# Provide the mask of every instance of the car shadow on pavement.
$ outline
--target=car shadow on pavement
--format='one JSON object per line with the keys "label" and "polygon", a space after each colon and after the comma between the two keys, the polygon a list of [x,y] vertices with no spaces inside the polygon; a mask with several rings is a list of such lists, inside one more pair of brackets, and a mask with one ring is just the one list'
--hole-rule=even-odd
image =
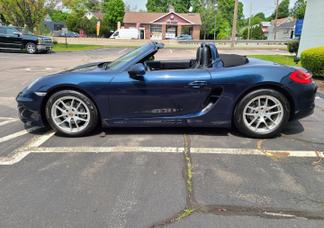
{"label": "car shadow on pavement", "polygon": [[199,128],[195,127],[189,128],[191,127],[178,127],[174,128],[170,127],[146,127],[144,128],[105,128],[99,129],[93,133],[96,134],[101,133],[103,132],[107,134],[153,134],[151,135],[166,134],[176,135],[191,134],[208,135],[215,136],[225,136],[230,134],[234,134],[234,130],[232,129],[218,128],[203,128],[199,127]]}
{"label": "car shadow on pavement", "polygon": [[292,121],[288,122],[287,126],[283,129],[282,133],[286,135],[293,135],[298,134],[304,132],[304,128],[302,124],[297,120]]}
{"label": "car shadow on pavement", "polygon": [[[99,127],[88,136],[103,135],[121,135],[136,134],[140,134],[160,135],[158,134],[167,135],[167,134],[174,135],[181,135],[185,134],[194,135],[217,136],[228,136],[230,135],[241,138],[250,138],[238,132],[234,127],[229,129],[225,128],[191,127],[142,127],[144,128],[136,127],[115,127],[113,128]],[[283,129],[282,134],[287,135],[292,135],[300,133],[304,131],[303,125],[297,120],[289,122],[285,128]],[[51,130],[49,127],[43,127],[39,128],[31,126],[25,126],[25,130],[30,131],[30,134],[41,135]],[[280,135],[275,137],[281,137],[281,133]]]}

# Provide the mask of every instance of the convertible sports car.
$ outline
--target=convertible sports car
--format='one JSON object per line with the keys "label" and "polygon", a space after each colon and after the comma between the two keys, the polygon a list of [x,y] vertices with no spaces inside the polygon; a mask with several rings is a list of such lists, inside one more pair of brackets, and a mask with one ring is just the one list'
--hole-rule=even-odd
{"label": "convertible sports car", "polygon": [[154,56],[164,44],[151,42],[128,53],[112,62],[106,62],[84,65],[61,73],[39,78],[33,82],[21,92],[17,96],[18,107],[21,120],[28,125],[49,125],[58,133],[69,136],[82,136],[88,134],[101,124],[107,127],[144,127],[157,126],[218,127],[227,128],[234,126],[242,133],[248,136],[262,138],[273,137],[281,131],[288,121],[310,115],[314,109],[314,101],[317,88],[310,73],[305,70],[254,59],[249,59],[244,56],[219,54],[214,44],[202,42],[197,51],[196,59],[177,61],[155,61]]}

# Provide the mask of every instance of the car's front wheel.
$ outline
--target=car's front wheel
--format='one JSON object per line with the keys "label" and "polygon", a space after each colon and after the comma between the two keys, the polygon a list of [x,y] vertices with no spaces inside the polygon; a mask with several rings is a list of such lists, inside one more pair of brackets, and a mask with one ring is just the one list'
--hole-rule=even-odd
{"label": "car's front wheel", "polygon": [[64,90],[53,94],[48,100],[45,108],[46,116],[48,122],[53,129],[58,133],[62,135],[71,136],[83,136],[88,134],[92,132],[97,125],[98,121],[98,114],[97,109],[93,102],[89,98],[83,94],[79,92],[71,90]]}
{"label": "car's front wheel", "polygon": [[286,97],[281,93],[275,90],[269,89],[258,89],[260,90],[253,91],[246,95],[238,104],[235,110],[234,117],[234,121],[235,125],[240,132],[248,136],[258,138],[269,138],[279,134],[289,119],[290,111],[290,105]]}
{"label": "car's front wheel", "polygon": [[27,43],[26,46],[26,50],[28,54],[34,54],[38,51],[37,50],[36,44],[32,43]]}

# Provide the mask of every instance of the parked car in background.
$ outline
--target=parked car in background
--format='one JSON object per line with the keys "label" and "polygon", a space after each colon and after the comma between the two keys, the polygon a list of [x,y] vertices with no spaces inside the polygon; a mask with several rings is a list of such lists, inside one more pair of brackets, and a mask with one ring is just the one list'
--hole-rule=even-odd
{"label": "parked car in background", "polygon": [[119,29],[113,33],[110,37],[112,39],[138,39],[139,37],[139,30],[135,28],[126,28],[128,29],[123,28],[121,29]]}
{"label": "parked car in background", "polygon": [[34,54],[38,52],[49,52],[53,46],[53,42],[52,38],[44,36],[39,36],[35,35],[30,32],[23,31],[23,29],[15,27],[1,26],[0,27],[0,49],[20,50],[24,50],[28,53],[30,54]]}
{"label": "parked car in background", "polygon": [[193,39],[191,35],[186,34],[182,34],[175,39],[180,40],[192,40]]}
{"label": "parked car in background", "polygon": [[65,33],[64,31],[60,30],[58,31],[53,31],[52,35],[55,37],[73,37],[77,38],[80,37],[80,34],[76,32],[69,31]]}
{"label": "parked car in background", "polygon": [[74,38],[72,37],[76,38],[80,37],[80,34],[75,32],[69,31],[67,33],[61,32],[60,37],[71,37]]}

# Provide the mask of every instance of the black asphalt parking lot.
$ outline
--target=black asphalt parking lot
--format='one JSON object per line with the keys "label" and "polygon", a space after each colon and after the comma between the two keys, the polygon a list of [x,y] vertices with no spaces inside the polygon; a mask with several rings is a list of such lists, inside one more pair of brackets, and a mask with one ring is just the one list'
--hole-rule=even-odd
{"label": "black asphalt parking lot", "polygon": [[[291,122],[280,136],[274,139],[260,140],[242,137],[235,130],[217,129],[158,128],[144,129],[133,128],[121,129],[99,129],[91,136],[80,138],[67,138],[56,136],[48,129],[25,129],[17,118],[14,96],[32,80],[42,75],[52,73],[84,63],[111,59],[128,51],[127,49],[104,49],[94,51],[32,55],[0,52],[0,227],[183,227],[324,227],[324,98],[316,97],[316,109],[313,115],[299,121]],[[194,53],[190,50],[176,50],[175,59]],[[166,50],[160,56],[170,56],[171,50]]]}

